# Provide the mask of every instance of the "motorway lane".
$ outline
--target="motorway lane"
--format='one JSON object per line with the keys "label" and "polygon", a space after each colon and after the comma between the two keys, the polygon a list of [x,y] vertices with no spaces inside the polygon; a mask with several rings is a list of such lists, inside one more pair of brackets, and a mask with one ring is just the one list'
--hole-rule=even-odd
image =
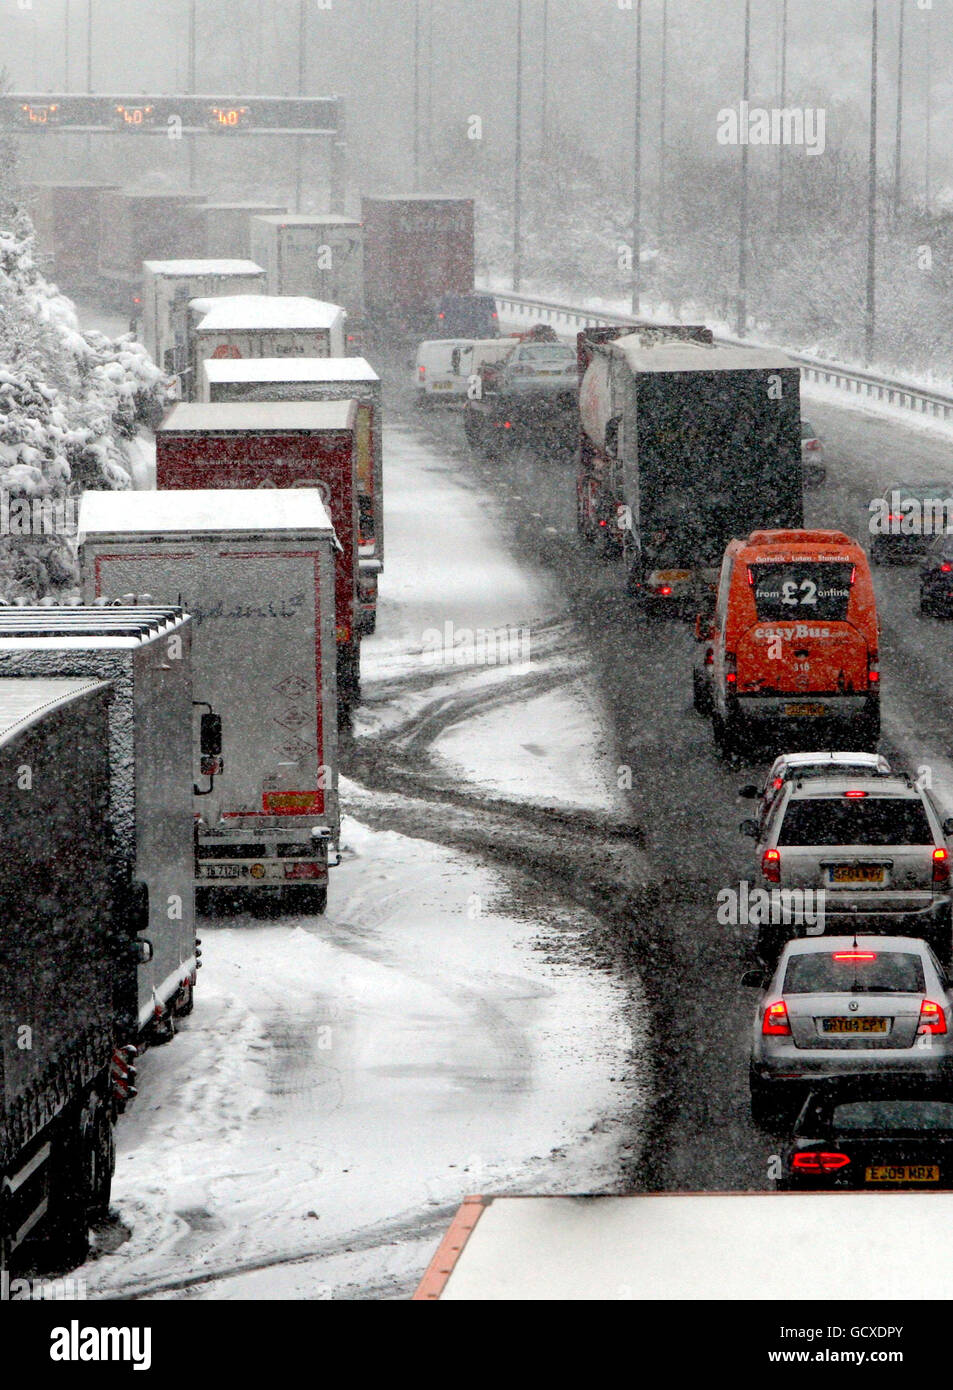
{"label": "motorway lane", "polygon": [[[716,919],[717,892],[753,875],[751,844],[737,832],[751,805],[737,799],[737,787],[763,769],[765,760],[728,762],[713,749],[709,726],[691,708],[692,635],[687,624],[645,624],[625,600],[617,568],[604,566],[575,537],[572,458],[524,449],[501,463],[469,457],[471,476],[496,499],[499,524],[517,549],[550,567],[565,588],[568,608],[581,625],[614,728],[619,767],[631,769],[630,815],[644,832],[644,846],[655,872],[650,890],[633,898],[622,891],[615,906],[654,1012],[653,1037],[658,1085],[650,1140],[629,1179],[635,1187],[671,1190],[765,1188],[777,1140],[754,1129],[747,1108],[747,1044],[754,996],[738,983],[752,957],[756,928],[720,925]],[[918,617],[916,569],[888,567],[874,571],[882,622],[884,750],[905,767],[930,766],[941,801],[951,801],[949,711],[953,625]],[[945,439],[858,411],[807,401],[804,410],[827,441],[828,484],[806,494],[806,524],[841,527],[866,540],[869,500],[895,481],[950,477],[953,494],[953,450]],[[390,408],[412,421],[454,460],[467,455],[459,414],[454,410],[416,412],[410,396],[410,374],[390,363],[386,375]]]}

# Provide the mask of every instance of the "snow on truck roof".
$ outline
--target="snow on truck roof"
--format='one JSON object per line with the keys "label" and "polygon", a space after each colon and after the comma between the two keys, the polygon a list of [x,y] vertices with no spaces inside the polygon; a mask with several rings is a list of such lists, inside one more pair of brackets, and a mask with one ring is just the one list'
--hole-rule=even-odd
{"label": "snow on truck roof", "polygon": [[953,1192],[836,1192],[755,1192],[468,1198],[459,1211],[415,1295],[415,1299],[476,1300],[711,1299],[713,1291],[712,1271],[717,1271],[717,1296],[723,1300],[842,1298],[846,1288],[855,1299],[921,1298],[950,1292],[953,1263],[935,1237],[953,1218]]}
{"label": "snow on truck roof", "polygon": [[265,270],[252,260],[227,259],[193,259],[147,260],[143,262],[143,268],[156,275],[190,277],[207,275],[234,276],[265,275]]}
{"label": "snow on truck roof", "polygon": [[256,216],[256,221],[278,226],[307,227],[348,227],[359,228],[363,225],[359,219],[337,216],[332,214],[321,215],[298,214],[275,212],[270,212]]}
{"label": "snow on truck roof", "polygon": [[210,534],[260,535],[264,532],[274,533],[334,535],[333,525],[319,491],[314,488],[255,488],[154,491],[87,491],[81,500],[78,535],[80,545],[92,537],[108,539],[126,535],[151,536]]}
{"label": "snow on truck roof", "polygon": [[234,382],[239,383],[331,382],[378,382],[379,376],[365,359],[360,357],[334,358],[295,358],[216,359],[207,359],[202,364],[210,383]]}
{"label": "snow on truck roof", "polygon": [[217,298],[197,327],[197,332],[234,331],[267,331],[277,329],[328,330],[335,325],[344,313],[341,306],[306,297],[258,295],[239,295]]}
{"label": "snow on truck roof", "polygon": [[614,355],[624,357],[633,373],[665,373],[746,370],[766,370],[797,369],[797,364],[783,353],[773,349],[719,344],[711,345],[679,340],[663,340],[647,344],[638,332],[609,342],[604,349]]}
{"label": "snow on truck roof", "polygon": [[285,401],[209,403],[194,402],[176,404],[158,427],[157,437],[169,434],[225,434],[233,432],[304,433],[353,430],[357,407],[352,398],[334,401],[310,402]]}
{"label": "snow on truck roof", "polygon": [[40,678],[12,677],[0,679],[0,746],[20,734],[55,710],[80,698],[109,688],[109,682],[86,678]]}

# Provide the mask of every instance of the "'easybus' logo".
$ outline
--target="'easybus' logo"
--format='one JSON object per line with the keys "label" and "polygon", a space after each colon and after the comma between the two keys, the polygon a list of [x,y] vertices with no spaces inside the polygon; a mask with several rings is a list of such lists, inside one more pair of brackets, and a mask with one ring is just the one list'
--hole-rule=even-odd
{"label": "'easybus' logo", "polygon": [[831,631],[828,627],[817,627],[804,624],[797,624],[785,627],[759,627],[754,630],[755,641],[769,641],[779,639],[795,640],[803,638],[824,638],[832,636]]}

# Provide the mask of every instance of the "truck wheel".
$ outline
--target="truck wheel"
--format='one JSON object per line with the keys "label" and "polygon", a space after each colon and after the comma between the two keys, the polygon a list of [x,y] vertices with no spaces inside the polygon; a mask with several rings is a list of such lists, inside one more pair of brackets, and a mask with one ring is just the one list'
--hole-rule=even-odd
{"label": "truck wheel", "polygon": [[109,1104],[100,1101],[93,1121],[91,1196],[88,1211],[88,1219],[92,1222],[104,1221],[108,1215],[112,1180],[115,1169],[115,1141],[112,1110]]}
{"label": "truck wheel", "polygon": [[89,1250],[89,1210],[92,1200],[92,1175],[94,1168],[94,1123],[86,1107],[72,1105],[60,1116],[52,1139],[49,1163],[49,1204],[45,1219],[35,1238],[28,1239],[30,1261],[39,1269],[58,1271],[74,1268],[86,1260]]}

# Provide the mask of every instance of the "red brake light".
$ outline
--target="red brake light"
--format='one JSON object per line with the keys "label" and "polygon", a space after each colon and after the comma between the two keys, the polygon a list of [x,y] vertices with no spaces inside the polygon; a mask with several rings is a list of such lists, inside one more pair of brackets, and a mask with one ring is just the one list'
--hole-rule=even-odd
{"label": "red brake light", "polygon": [[671,595],[672,591],[671,586],[660,586],[657,590],[658,595],[666,596]]}
{"label": "red brake light", "polygon": [[948,884],[950,880],[949,852],[943,847],[938,847],[933,850],[933,884]]}
{"label": "red brake light", "polygon": [[503,421],[503,429],[511,429],[512,425],[510,421]]}
{"label": "red brake light", "polygon": [[768,848],[763,852],[762,863],[762,874],[768,882],[780,883],[780,851],[775,848]]}
{"label": "red brake light", "polygon": [[844,796],[848,798],[862,798],[867,796],[867,792],[859,789],[852,789],[844,792]]}
{"label": "red brake light", "polygon": [[774,790],[778,790],[782,787],[784,783],[784,779],[780,777],[776,777],[773,781],[773,786]]}
{"label": "red brake light", "polygon": [[896,521],[902,521],[902,515],[889,513],[887,519],[887,520],[891,522]]}
{"label": "red brake light", "polygon": [[937,1035],[947,1034],[947,1027],[945,1013],[941,1005],[933,1001],[923,1000],[921,1004],[920,1019],[918,1030],[918,1035],[930,1034]]}
{"label": "red brake light", "polygon": [[444,312],[440,312],[439,314],[438,312],[438,318],[442,320],[442,319],[446,318]]}
{"label": "red brake light", "polygon": [[820,442],[816,439],[805,441],[805,447],[809,450],[818,450],[820,447]]}
{"label": "red brake light", "polygon": [[854,586],[856,575],[856,565],[852,567],[850,577],[850,586]]}
{"label": "red brake light", "polygon": [[426,369],[425,365],[420,365],[418,368],[419,379],[422,381],[426,379]]}
{"label": "red brake light", "polygon": [[806,1151],[793,1154],[792,1167],[795,1171],[815,1173],[835,1171],[849,1165],[851,1159],[846,1154],[828,1151]]}
{"label": "red brake light", "polygon": [[832,958],[836,961],[845,961],[849,960],[858,961],[873,961],[877,959],[877,954],[874,952],[852,951],[845,951],[832,953]]}
{"label": "red brake light", "polygon": [[953,564],[946,562],[942,562],[939,568],[942,573],[949,573],[953,572]]}
{"label": "red brake light", "polygon": [[747,570],[748,582],[750,586],[754,586],[754,575],[752,567],[748,565]]}
{"label": "red brake light", "polygon": [[791,1030],[786,1005],[783,1000],[768,1005],[763,1016],[762,1029],[762,1034],[770,1036],[791,1036]]}

